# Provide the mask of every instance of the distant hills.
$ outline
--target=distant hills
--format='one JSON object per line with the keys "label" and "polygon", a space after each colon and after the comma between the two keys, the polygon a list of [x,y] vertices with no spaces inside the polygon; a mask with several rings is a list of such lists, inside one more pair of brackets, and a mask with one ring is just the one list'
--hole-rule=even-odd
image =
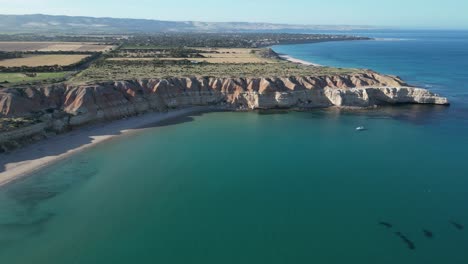
{"label": "distant hills", "polygon": [[0,15],[0,33],[73,33],[77,34],[92,33],[152,33],[175,32],[275,32],[298,31],[339,30],[372,29],[372,27],[364,26],[335,26],[301,25],[278,24],[266,23],[230,22],[200,22],[188,21],[182,22],[140,19],[105,18],[66,16],[57,16],[37,14],[38,15]]}

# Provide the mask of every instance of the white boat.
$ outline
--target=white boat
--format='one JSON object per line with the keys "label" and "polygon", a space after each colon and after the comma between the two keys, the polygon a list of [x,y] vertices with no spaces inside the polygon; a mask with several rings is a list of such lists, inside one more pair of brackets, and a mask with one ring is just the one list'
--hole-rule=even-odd
{"label": "white boat", "polygon": [[356,131],[364,131],[367,129],[365,127],[361,126],[359,127],[358,128],[357,126]]}

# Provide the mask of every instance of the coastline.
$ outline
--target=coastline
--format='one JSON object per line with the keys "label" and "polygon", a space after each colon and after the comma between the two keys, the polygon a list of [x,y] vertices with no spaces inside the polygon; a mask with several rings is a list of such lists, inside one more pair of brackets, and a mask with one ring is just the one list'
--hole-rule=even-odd
{"label": "coastline", "polygon": [[[8,153],[4,153],[0,154],[0,187],[1,187],[19,178],[24,177],[69,157],[96,146],[96,145],[123,135],[128,135],[143,130],[148,126],[172,119],[185,116],[196,113],[213,111],[222,109],[211,106],[196,106],[187,108],[179,109],[168,112],[153,112],[138,116],[134,116],[127,119],[114,120],[87,126],[78,127],[76,130],[52,137],[21,148]],[[286,54],[278,54],[281,60],[287,61],[297,64],[316,67],[328,67],[319,64],[295,58]],[[345,108],[352,109],[352,107],[346,107]]]}
{"label": "coastline", "polygon": [[211,106],[197,106],[165,112],[158,112],[148,113],[144,115],[103,123],[82,127],[76,130],[52,137],[19,149],[7,154],[0,154],[0,187],[5,185],[19,178],[24,177],[53,164],[104,142],[120,136],[127,135],[143,130],[148,126],[157,124],[164,121],[192,114],[214,110]]}
{"label": "coastline", "polygon": [[310,66],[321,67],[325,67],[325,66],[318,64],[314,63],[299,59],[293,57],[288,55],[283,54],[279,54],[279,57],[283,60],[285,60],[293,63],[305,65]]}

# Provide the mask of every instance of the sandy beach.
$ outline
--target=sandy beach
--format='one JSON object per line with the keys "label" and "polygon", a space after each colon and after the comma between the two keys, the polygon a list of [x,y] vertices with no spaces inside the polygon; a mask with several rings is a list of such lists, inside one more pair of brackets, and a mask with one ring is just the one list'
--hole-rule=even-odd
{"label": "sandy beach", "polygon": [[4,185],[20,177],[25,176],[63,159],[116,137],[140,131],[149,126],[168,120],[192,114],[212,110],[208,107],[192,107],[163,113],[150,113],[140,116],[104,123],[83,127],[73,131],[46,139],[6,154],[0,154],[0,186]]}
{"label": "sandy beach", "polygon": [[323,67],[322,65],[306,61],[295,58],[288,55],[279,55],[281,59],[289,61],[293,63],[301,64],[310,66]]}

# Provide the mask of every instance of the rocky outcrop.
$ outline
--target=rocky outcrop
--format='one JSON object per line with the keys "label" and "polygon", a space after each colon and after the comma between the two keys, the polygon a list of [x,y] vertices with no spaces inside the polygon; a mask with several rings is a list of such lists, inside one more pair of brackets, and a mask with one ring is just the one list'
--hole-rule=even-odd
{"label": "rocky outcrop", "polygon": [[149,111],[164,111],[168,109],[199,105],[213,105],[232,110],[245,110],[279,108],[349,107],[366,107],[389,104],[449,104],[448,100],[426,90],[409,86],[398,78],[369,71],[351,75],[307,77],[267,78],[178,78],[120,81],[90,85],[72,85],[60,84],[42,87],[32,87],[4,89],[0,90],[0,117],[18,117],[41,116],[41,120],[49,120],[53,130],[69,126],[76,126],[100,120],[110,120],[130,116]]}
{"label": "rocky outcrop", "polygon": [[43,87],[35,87],[4,89],[0,90],[0,116],[9,117],[26,116],[40,112],[49,111],[62,111],[75,116],[90,116],[90,118],[115,118],[152,110],[162,111],[168,108],[182,107],[192,105],[210,105],[217,104],[233,109],[250,109],[283,107],[288,108],[326,107],[330,106],[349,107],[366,107],[385,104],[414,103],[433,104],[448,104],[447,99],[431,93],[424,89],[410,87],[398,78],[379,74],[370,72],[351,75],[310,77],[268,78],[178,78],[123,81],[77,86],[61,84]]}

